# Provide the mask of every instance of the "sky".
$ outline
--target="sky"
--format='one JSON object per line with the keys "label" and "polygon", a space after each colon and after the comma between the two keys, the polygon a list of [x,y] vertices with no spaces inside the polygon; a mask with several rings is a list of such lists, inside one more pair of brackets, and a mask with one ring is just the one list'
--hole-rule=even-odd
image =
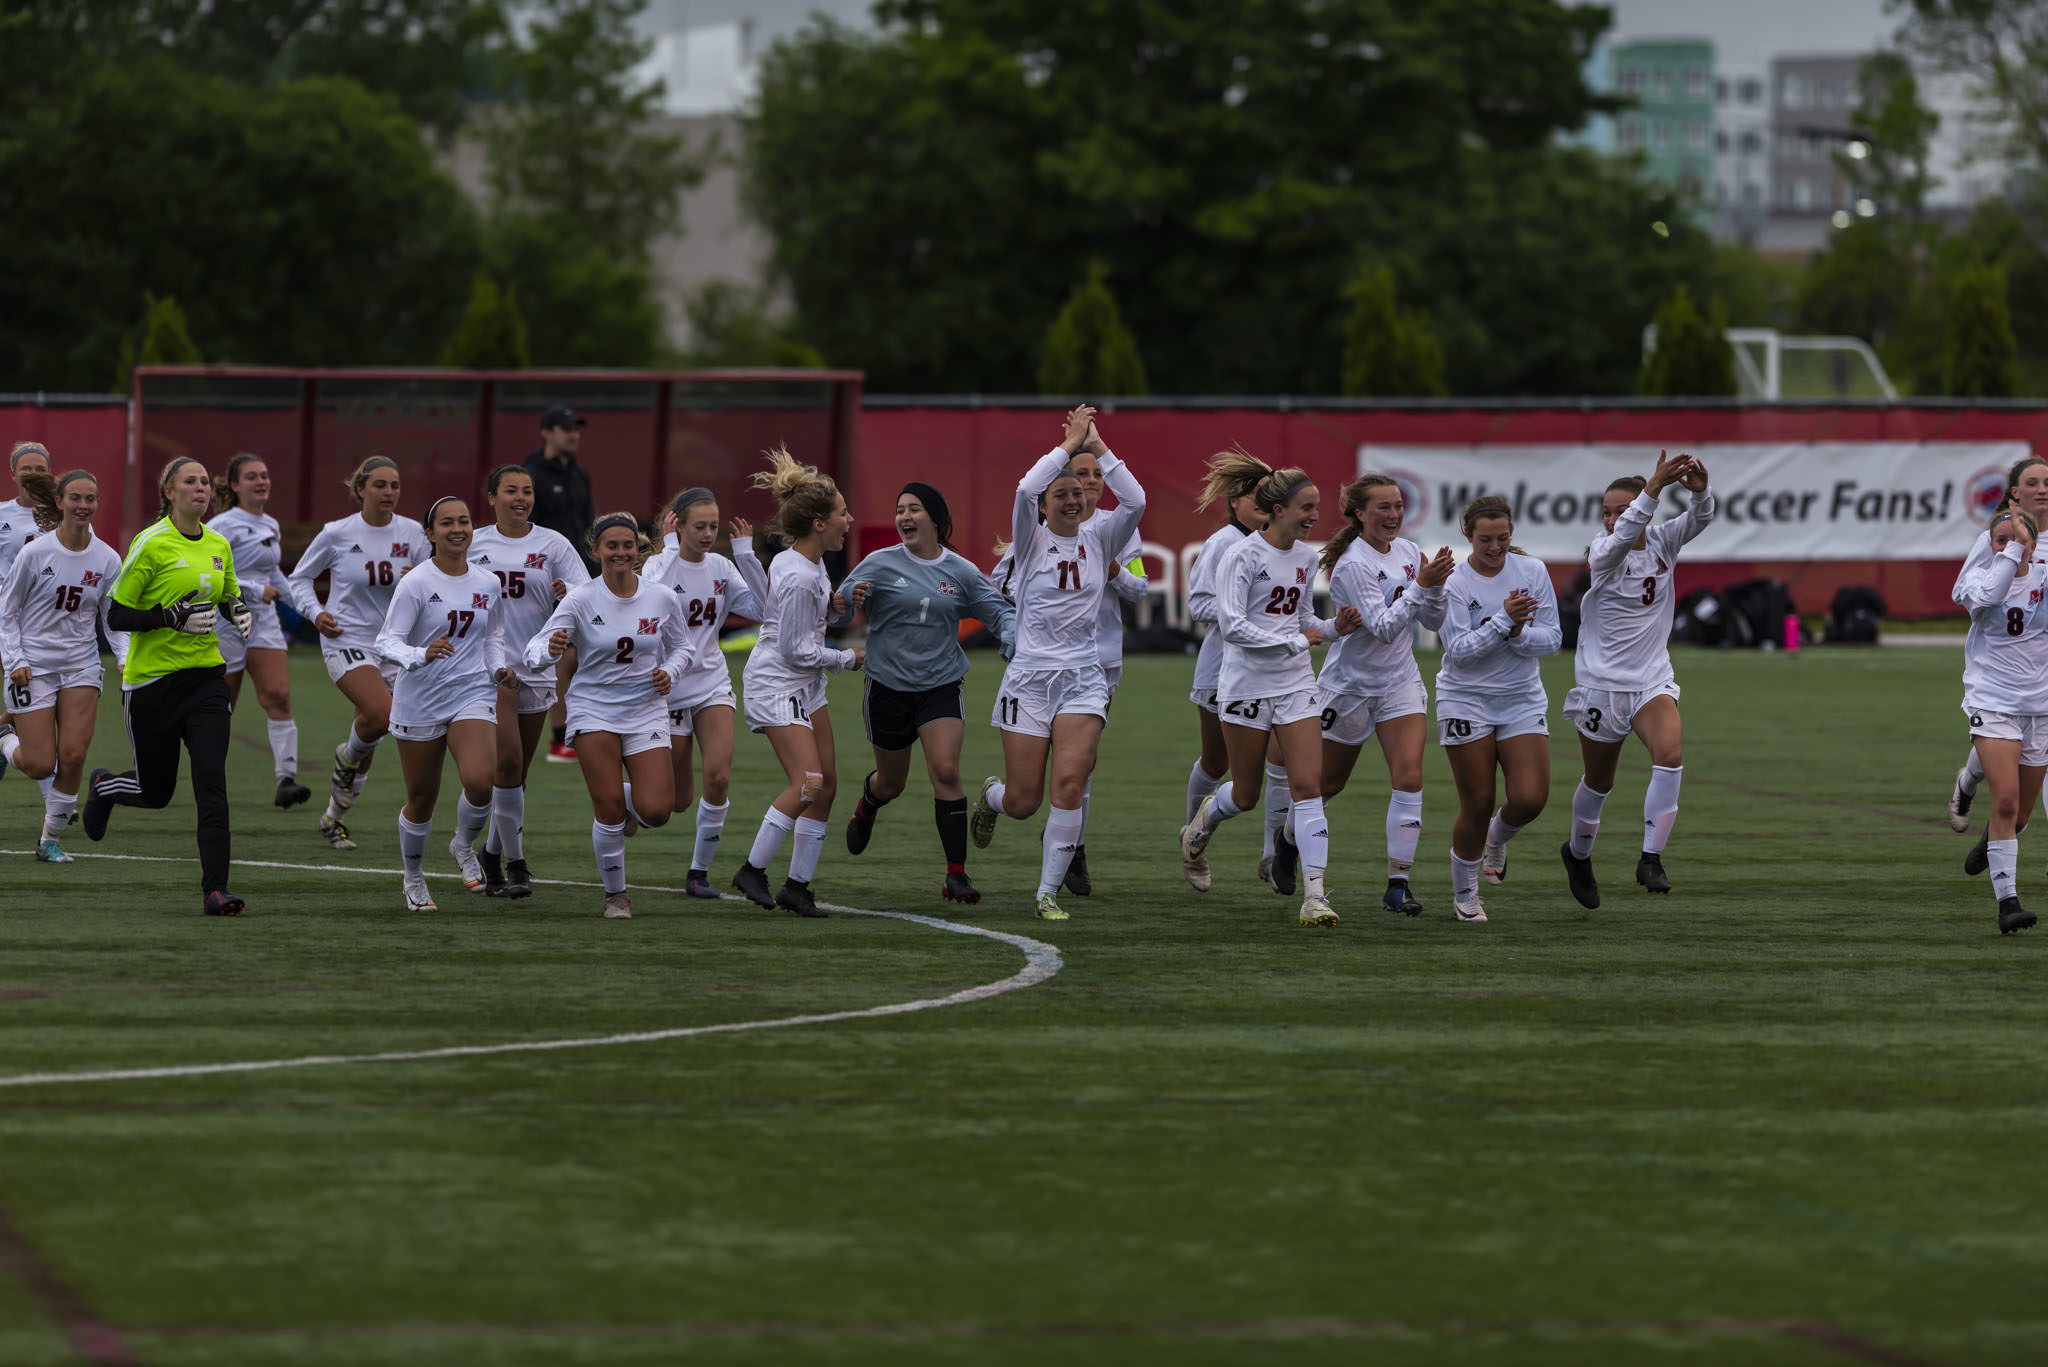
{"label": "sky", "polygon": [[1896,20],[1885,12],[1884,0],[1705,0],[1602,0],[1613,12],[1612,38],[1705,37],[1714,41],[1721,65],[1763,67],[1774,56],[1868,51],[1885,44],[1896,27]]}

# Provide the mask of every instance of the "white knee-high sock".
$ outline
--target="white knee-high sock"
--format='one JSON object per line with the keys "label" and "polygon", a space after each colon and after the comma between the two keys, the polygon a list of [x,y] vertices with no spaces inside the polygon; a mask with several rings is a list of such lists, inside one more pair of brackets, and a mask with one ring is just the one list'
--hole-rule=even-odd
{"label": "white knee-high sock", "polygon": [[1005,805],[1006,797],[1006,783],[999,780],[988,786],[985,796],[988,803],[999,815],[1008,815]]}
{"label": "white knee-high sock", "polygon": [[1080,809],[1081,817],[1081,829],[1076,838],[1077,843],[1085,842],[1086,831],[1090,802],[1092,794],[1092,773],[1084,783],[1084,791]]}
{"label": "white knee-high sock", "polygon": [[512,787],[493,787],[491,808],[492,818],[486,849],[502,855],[508,861],[523,861],[523,825],[525,802],[524,785]]}
{"label": "white knee-high sock", "polygon": [[1995,898],[1999,900],[2016,896],[2017,838],[1998,841],[1989,841],[1986,846],[1989,863],[1989,875]]}
{"label": "white knee-high sock", "polygon": [[1065,880],[1081,831],[1081,813],[1079,808],[1067,809],[1052,807],[1048,812],[1042,845],[1041,876],[1038,894],[1045,897],[1055,894]]}
{"label": "white knee-high sock", "polygon": [[1501,807],[1490,821],[1486,839],[1488,845],[1504,845],[1514,837],[1524,827],[1507,823],[1504,819],[1504,807]]}
{"label": "white knee-high sock", "polygon": [[1207,828],[1211,833],[1224,821],[1241,813],[1242,809],[1237,805],[1234,785],[1228,780],[1223,780],[1214,790],[1205,822]]}
{"label": "white knee-high sock", "polygon": [[1969,751],[1962,771],[1961,786],[1965,794],[1974,795],[1985,776],[1981,760],[1973,745]]}
{"label": "white knee-high sock", "polygon": [[359,765],[373,753],[382,739],[367,741],[360,739],[352,726],[347,730],[342,747],[344,757],[353,765]]}
{"label": "white knee-high sock", "polygon": [[1389,879],[1407,881],[1414,862],[1421,828],[1422,800],[1421,792],[1390,791],[1385,821]]}
{"label": "white knee-high sock", "polygon": [[54,789],[55,773],[35,781],[44,799],[46,806]]}
{"label": "white knee-high sock", "polygon": [[432,828],[431,818],[424,823],[414,823],[401,813],[399,817],[400,847],[405,874],[410,878],[423,878],[423,859]]}
{"label": "white knee-high sock", "polygon": [[64,793],[53,788],[45,797],[45,819],[41,834],[42,840],[54,840],[59,838],[69,823],[70,817],[76,806],[77,795]]}
{"label": "white knee-high sock", "polygon": [[465,848],[474,848],[492,811],[492,806],[488,804],[472,804],[466,794],[458,794],[455,840]]}
{"label": "white knee-high sock", "polygon": [[1594,846],[1608,794],[1591,790],[1582,777],[1574,793],[1572,801],[1572,824],[1569,849],[1575,858],[1584,859],[1589,858]]}
{"label": "white knee-high sock", "polygon": [[788,876],[791,881],[807,885],[812,880],[821,857],[828,828],[827,823],[810,817],[798,817],[793,824],[794,840]]}
{"label": "white knee-high sock", "polygon": [[712,804],[700,797],[697,807],[694,847],[690,866],[692,870],[709,873],[721,840],[729,803]]}
{"label": "white knee-high sock", "polygon": [[1192,822],[1202,799],[1215,791],[1223,780],[1221,776],[1212,776],[1202,766],[1198,759],[1191,768],[1187,788],[1187,800],[1185,822]]}
{"label": "white knee-high sock", "polygon": [[0,737],[0,760],[5,766],[19,768],[17,757],[19,746],[19,736],[12,732]]}
{"label": "white knee-high sock", "polygon": [[279,779],[295,779],[298,771],[298,729],[295,721],[290,719],[281,720],[267,720],[266,727],[274,765],[274,775]]}
{"label": "white knee-high sock", "polygon": [[1478,898],[1481,860],[1464,860],[1453,851],[1451,857],[1454,902],[1468,902]]}
{"label": "white knee-high sock", "polygon": [[607,895],[625,892],[626,877],[624,865],[625,853],[624,823],[608,824],[594,820],[591,829],[593,852]]}
{"label": "white knee-high sock", "polygon": [[1262,844],[1263,855],[1269,856],[1273,853],[1275,841],[1279,834],[1288,830],[1288,816],[1291,804],[1291,793],[1284,767],[1268,763],[1265,767],[1264,801],[1265,807],[1265,832]]}
{"label": "white knee-high sock", "polygon": [[795,820],[771,806],[765,813],[749,853],[747,862],[755,868],[764,870],[768,868],[794,829]]}
{"label": "white knee-high sock", "polygon": [[1323,799],[1316,797],[1291,801],[1290,818],[1293,840],[1300,852],[1301,865],[1308,895],[1319,896],[1323,894],[1323,876],[1328,863],[1329,831]]}
{"label": "white knee-high sock", "polygon": [[1644,801],[1645,834],[1643,848],[1645,853],[1661,853],[1669,839],[1677,817],[1683,770],[1681,766],[1673,767],[1653,766]]}

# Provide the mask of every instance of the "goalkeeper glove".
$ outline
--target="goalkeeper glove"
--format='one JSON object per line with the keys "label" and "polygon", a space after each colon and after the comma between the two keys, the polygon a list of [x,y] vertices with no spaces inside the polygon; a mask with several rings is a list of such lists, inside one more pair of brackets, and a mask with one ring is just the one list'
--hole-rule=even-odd
{"label": "goalkeeper glove", "polygon": [[229,623],[242,640],[248,640],[253,630],[253,613],[245,600],[238,597],[224,601],[223,607]]}
{"label": "goalkeeper glove", "polygon": [[214,631],[217,613],[213,603],[198,600],[198,590],[186,594],[176,602],[160,606],[158,610],[162,617],[162,626],[185,634],[204,635]]}

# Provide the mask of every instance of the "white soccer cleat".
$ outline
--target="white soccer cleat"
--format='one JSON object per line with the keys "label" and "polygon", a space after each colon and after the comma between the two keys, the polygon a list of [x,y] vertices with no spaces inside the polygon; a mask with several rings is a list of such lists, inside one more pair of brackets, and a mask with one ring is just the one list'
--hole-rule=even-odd
{"label": "white soccer cleat", "polygon": [[992,776],[984,779],[970,815],[970,836],[976,848],[988,848],[997,823],[998,812],[988,798],[989,790],[1000,781]]}
{"label": "white soccer cleat", "polygon": [[605,919],[631,919],[632,915],[630,899],[625,892],[607,895],[604,903],[603,915]]}
{"label": "white soccer cleat", "polygon": [[1299,914],[1299,923],[1304,926],[1333,926],[1338,924],[1340,919],[1325,896],[1313,893],[1306,896],[1301,906]]}
{"label": "white soccer cleat", "polygon": [[346,813],[356,800],[358,781],[361,775],[360,767],[347,761],[344,745],[338,744],[334,752],[334,762],[330,777],[330,798],[335,811],[339,813]]}
{"label": "white soccer cleat", "polygon": [[1179,843],[1184,873],[1191,887],[1198,892],[1207,892],[1211,885],[1211,874],[1205,851],[1212,833],[1205,820],[1213,810],[1214,799],[1213,795],[1202,798],[1195,818],[1181,829]]}
{"label": "white soccer cleat", "polygon": [[357,848],[344,822],[323,815],[319,824],[319,832],[328,842],[332,848],[338,851],[351,851]]}
{"label": "white soccer cleat", "polygon": [[1468,901],[1454,901],[1456,919],[1461,922],[1486,922],[1488,919],[1483,902],[1479,896],[1476,895]]}
{"label": "white soccer cleat", "polygon": [[405,876],[404,881],[404,889],[408,911],[428,911],[437,910],[437,906],[428,890],[424,877]]}
{"label": "white soccer cleat", "polygon": [[475,893],[483,893],[487,880],[480,861],[474,849],[457,838],[450,841],[449,852],[457,864],[462,876],[466,890]]}
{"label": "white soccer cleat", "polygon": [[1497,845],[1490,842],[1484,848],[1482,859],[1482,875],[1489,884],[1498,885],[1505,882],[1507,867],[1507,844],[1503,842]]}
{"label": "white soccer cleat", "polygon": [[1969,813],[1973,804],[1974,794],[1964,788],[1967,766],[1957,771],[1948,805],[1948,824],[1955,833],[1966,833],[1969,828]]}

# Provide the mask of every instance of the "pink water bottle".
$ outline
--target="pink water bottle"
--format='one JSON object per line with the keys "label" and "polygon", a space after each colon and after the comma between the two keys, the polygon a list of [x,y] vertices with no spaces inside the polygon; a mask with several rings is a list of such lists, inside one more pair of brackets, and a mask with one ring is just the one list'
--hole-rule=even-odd
{"label": "pink water bottle", "polygon": [[1800,647],[1800,623],[1796,614],[1787,613],[1783,620],[1783,647],[1788,652],[1797,652]]}

